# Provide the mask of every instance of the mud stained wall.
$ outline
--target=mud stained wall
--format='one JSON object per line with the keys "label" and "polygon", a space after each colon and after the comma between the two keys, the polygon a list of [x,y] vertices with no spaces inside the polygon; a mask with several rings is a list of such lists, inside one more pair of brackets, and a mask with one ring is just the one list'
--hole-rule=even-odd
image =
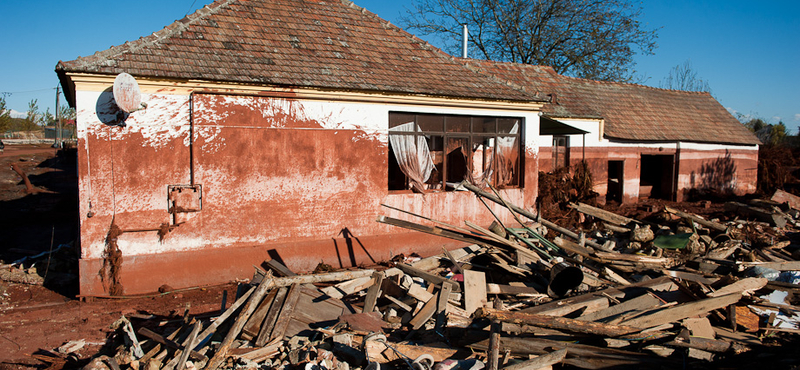
{"label": "mud stained wall", "polygon": [[[81,295],[107,295],[107,289],[97,275],[103,264],[104,241],[112,221],[125,232],[116,240],[123,257],[120,280],[126,294],[152,292],[164,283],[176,288],[224,282],[252,276],[253,267],[270,258],[281,258],[293,271],[309,271],[322,262],[338,267],[377,263],[400,253],[439,254],[442,247],[454,248],[464,244],[377,223],[378,214],[418,222],[425,221],[382,207],[381,203],[461,226],[465,219],[488,226],[493,217],[470,192],[448,192],[420,194],[388,192],[388,111],[523,116],[527,132],[538,132],[537,112],[524,113],[493,110],[453,109],[416,106],[300,100],[257,96],[146,94],[147,110],[129,115],[123,128],[109,116],[100,120],[94,109],[104,97],[102,93],[80,93],[78,103],[91,108],[79,111],[81,218]],[[529,207],[535,203],[537,166],[535,142],[525,139],[525,188],[501,190],[505,199]],[[202,187],[202,211],[177,214],[175,218],[169,213],[168,190],[169,185],[194,185]],[[509,223],[514,218],[498,205],[492,205],[492,210]],[[171,231],[159,237],[161,225],[171,225]]]}
{"label": "mud stained wall", "polygon": [[[740,195],[756,192],[758,152],[757,147],[747,147],[709,144],[673,143],[666,143],[662,145],[644,146],[597,146],[585,148],[585,158],[593,175],[594,189],[599,195],[598,202],[603,203],[609,190],[608,175],[608,161],[623,161],[623,203],[634,203],[638,201],[643,184],[641,180],[642,168],[642,155],[651,156],[673,156],[678,158],[677,169],[677,185],[673,192],[678,201],[686,200],[692,190],[725,192]],[[539,156],[539,171],[552,171],[552,146],[541,146]],[[584,153],[584,149],[576,145],[570,148],[570,162],[573,166],[582,160]],[[672,166],[664,166],[658,169],[644,169],[650,171],[664,171],[663,176],[674,176]]]}
{"label": "mud stained wall", "polygon": [[688,148],[681,149],[679,153],[678,200],[686,199],[693,189],[704,191],[712,191],[742,195],[756,192],[757,182],[758,150],[754,149],[738,149],[734,148],[703,150]]}

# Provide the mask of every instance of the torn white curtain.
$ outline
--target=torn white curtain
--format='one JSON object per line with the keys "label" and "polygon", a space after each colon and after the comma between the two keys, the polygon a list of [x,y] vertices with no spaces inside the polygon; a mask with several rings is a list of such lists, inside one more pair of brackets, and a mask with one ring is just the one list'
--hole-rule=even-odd
{"label": "torn white curtain", "polygon": [[494,138],[488,138],[482,143],[473,143],[473,148],[471,161],[468,161],[468,181],[474,185],[482,188],[486,186],[486,183],[490,181],[493,173],[494,162]]}
{"label": "torn white curtain", "polygon": [[391,133],[410,133],[415,132],[416,125],[415,122],[408,122],[389,129],[390,133],[389,138],[396,159],[402,172],[409,178],[412,190],[423,192],[426,188],[426,184],[434,168],[433,161],[426,141],[424,135],[391,135]]}
{"label": "torn white curtain", "polygon": [[[497,173],[497,182],[496,186],[501,186],[506,185],[512,182],[517,171],[516,167],[519,161],[519,146],[517,142],[517,136],[509,136],[505,137],[501,136],[497,138],[497,152],[495,157],[494,166]],[[513,135],[517,134],[519,129],[519,122],[516,122],[509,133]]]}

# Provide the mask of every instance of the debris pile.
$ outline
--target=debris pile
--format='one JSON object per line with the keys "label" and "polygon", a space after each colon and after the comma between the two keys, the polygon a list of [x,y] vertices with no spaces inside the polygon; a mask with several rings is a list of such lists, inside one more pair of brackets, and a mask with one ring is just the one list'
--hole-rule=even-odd
{"label": "debris pile", "polygon": [[570,206],[597,226],[581,234],[565,229],[504,200],[493,188],[493,193],[462,184],[482,200],[504,205],[518,222],[514,225],[504,225],[499,217],[488,229],[466,220],[464,227],[427,218],[421,223],[381,216],[379,222],[468,243],[467,247],[446,251],[434,257],[398,256],[389,264],[375,268],[296,275],[277,260],[265,261],[266,270],[257,269],[252,282],[242,285],[235,302],[221,312],[169,320],[139,314],[121,318],[109,353],[98,354],[86,368],[177,369],[258,368],[328,370],[399,368],[422,370],[534,369],[552,367],[595,369],[610,368],[743,366],[748,353],[753,364],[793,362],[800,360],[797,353],[769,356],[800,334],[800,267],[798,247],[786,237],[800,222],[797,199],[790,194],[777,193],[772,201],[726,204],[729,220],[712,220],[665,206],[647,220],[632,219],[581,203]]}

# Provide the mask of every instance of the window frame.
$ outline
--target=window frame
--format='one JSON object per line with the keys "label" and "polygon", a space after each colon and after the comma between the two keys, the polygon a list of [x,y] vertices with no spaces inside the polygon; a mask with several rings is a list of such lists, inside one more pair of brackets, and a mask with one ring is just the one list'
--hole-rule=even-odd
{"label": "window frame", "polygon": [[[487,139],[493,139],[492,154],[497,153],[499,138],[515,137],[516,141],[517,157],[513,184],[507,184],[497,188],[524,188],[524,151],[525,117],[424,113],[389,111],[389,129],[407,122],[413,117],[413,122],[417,123],[414,128],[414,132],[393,132],[389,131],[389,135],[418,136],[425,137],[431,152],[441,152],[441,169],[434,158],[439,178],[438,188],[426,189],[426,192],[454,191],[447,184],[461,181],[451,181],[449,173],[452,169],[448,165],[448,145],[451,139],[460,140],[466,139],[467,148],[474,149],[476,144],[486,145]],[[399,170],[393,172],[391,165],[397,166],[392,149],[389,143],[388,181],[387,188],[390,193],[397,193],[412,192],[408,188],[408,177]],[[393,183],[400,183],[390,177],[398,172],[404,177],[403,189],[392,188]],[[431,122],[441,119],[441,130],[426,130],[422,127],[435,126]],[[430,148],[431,140],[441,137],[441,148]],[[499,171],[492,171],[490,182],[493,186],[497,183]],[[509,133],[515,121],[518,125],[517,133]],[[468,124],[466,130],[462,128],[457,130],[455,125],[464,126],[464,118]],[[491,127],[487,132],[487,120],[492,120]],[[503,120],[507,121],[505,129],[501,128]],[[484,164],[487,157],[484,153]]]}

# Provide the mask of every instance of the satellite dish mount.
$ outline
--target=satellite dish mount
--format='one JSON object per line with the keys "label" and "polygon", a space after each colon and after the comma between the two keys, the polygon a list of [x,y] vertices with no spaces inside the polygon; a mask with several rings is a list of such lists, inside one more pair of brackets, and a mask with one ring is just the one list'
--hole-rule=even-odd
{"label": "satellite dish mount", "polygon": [[134,77],[127,73],[123,72],[116,76],[113,86],[113,95],[117,106],[124,112],[129,114],[148,107],[146,103],[141,102],[141,94],[139,86]]}

